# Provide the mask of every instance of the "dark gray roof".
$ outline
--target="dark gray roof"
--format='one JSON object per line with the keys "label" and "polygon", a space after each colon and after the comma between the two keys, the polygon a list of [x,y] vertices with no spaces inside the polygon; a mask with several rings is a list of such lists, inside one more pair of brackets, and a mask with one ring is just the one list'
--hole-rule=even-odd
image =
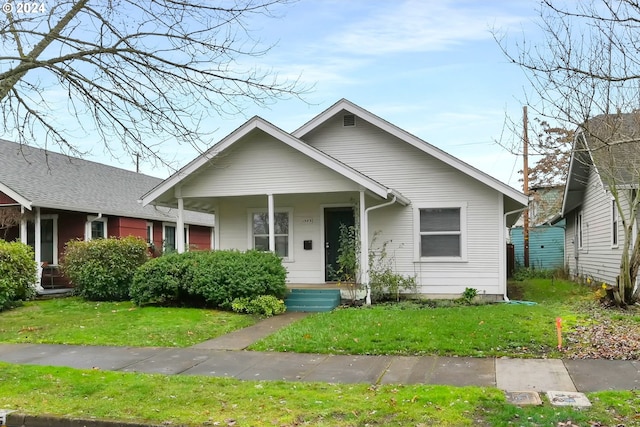
{"label": "dark gray roof", "polygon": [[584,126],[585,138],[592,161],[598,170],[601,179],[606,185],[627,186],[637,186],[639,182],[640,164],[640,112],[623,114],[601,115],[589,120]]}
{"label": "dark gray roof", "polygon": [[597,170],[599,178],[605,187],[614,186],[618,187],[637,188],[640,184],[640,112],[596,116],[586,122],[577,132],[570,163],[569,175],[567,181],[562,212],[565,215],[582,204],[589,174],[592,167]]}
{"label": "dark gray roof", "polygon": [[[32,206],[73,211],[175,222],[178,213],[167,208],[143,207],[138,201],[141,196],[160,183],[162,179],[114,167],[0,139],[0,187],[5,186],[30,202]],[[185,212],[185,223],[213,226],[213,215],[194,212]]]}

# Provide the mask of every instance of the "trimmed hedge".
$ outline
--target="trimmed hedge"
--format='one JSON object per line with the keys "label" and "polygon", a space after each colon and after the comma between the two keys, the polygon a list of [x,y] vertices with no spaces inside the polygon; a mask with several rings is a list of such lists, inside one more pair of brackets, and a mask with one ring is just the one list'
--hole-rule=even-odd
{"label": "trimmed hedge", "polygon": [[35,285],[37,278],[37,264],[34,258],[34,254],[33,249],[29,246],[20,242],[10,242],[0,239],[0,311],[11,306],[15,302],[19,300],[27,300],[35,297]]}
{"label": "trimmed hedge", "polygon": [[129,299],[129,290],[136,269],[148,260],[147,243],[142,239],[130,236],[123,238],[98,239],[89,241],[73,240],[66,244],[65,255],[61,265],[64,273],[75,287],[76,293],[85,299],[96,301],[123,301]]}
{"label": "trimmed hedge", "polygon": [[216,251],[197,251],[180,254],[171,254],[151,260],[136,271],[130,293],[130,297],[136,305],[152,304],[171,305],[206,306],[231,310],[231,303],[238,298],[253,298],[263,295],[270,295],[281,299],[286,293],[286,271],[279,257],[272,253],[252,250],[245,252],[234,250],[218,250]]}

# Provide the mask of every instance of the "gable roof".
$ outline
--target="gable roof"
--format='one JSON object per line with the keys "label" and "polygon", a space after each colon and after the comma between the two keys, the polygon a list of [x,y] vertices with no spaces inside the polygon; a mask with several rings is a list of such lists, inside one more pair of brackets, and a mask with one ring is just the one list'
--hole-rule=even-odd
{"label": "gable roof", "polygon": [[327,109],[293,132],[292,135],[300,139],[321,125],[329,119],[342,111],[347,111],[367,121],[394,136],[415,147],[463,173],[479,181],[519,203],[524,205],[528,204],[527,198],[523,193],[453,156],[370,112],[343,98]]}
{"label": "gable roof", "polygon": [[603,187],[606,188],[612,185],[619,187],[637,188],[640,184],[640,112],[622,114],[600,115],[588,120],[576,133],[569,169],[562,212],[563,215],[580,206],[585,192],[590,170],[594,168]]}
{"label": "gable roof", "polygon": [[323,152],[309,145],[265,120],[259,117],[255,116],[201,155],[182,168],[166,180],[158,185],[142,197],[143,205],[154,203],[166,206],[173,206],[173,194],[171,190],[178,185],[186,178],[206,164],[212,159],[253,131],[258,130],[267,134],[347,178],[374,194],[385,199],[389,197],[395,197],[399,203],[407,205],[411,202],[395,190],[387,187]]}
{"label": "gable roof", "polygon": [[[0,139],[0,191],[6,194],[21,205],[28,209],[35,207],[130,217],[175,222],[177,213],[167,209],[157,209],[153,207],[143,207],[138,201],[139,197],[162,181],[161,179],[106,165]],[[213,217],[205,214],[185,212],[185,223],[213,226]]]}

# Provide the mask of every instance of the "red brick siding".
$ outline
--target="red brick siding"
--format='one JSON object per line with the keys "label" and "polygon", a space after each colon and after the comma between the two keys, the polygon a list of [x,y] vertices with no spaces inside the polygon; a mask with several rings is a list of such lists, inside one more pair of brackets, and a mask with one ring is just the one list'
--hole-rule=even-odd
{"label": "red brick siding", "polygon": [[132,236],[141,238],[146,241],[146,227],[147,221],[143,219],[122,217],[110,217],[107,222],[108,235],[111,237],[123,237]]}
{"label": "red brick siding", "polygon": [[211,228],[209,227],[190,225],[189,228],[189,248],[192,250],[208,250],[212,248],[211,241]]}
{"label": "red brick siding", "polygon": [[0,192],[0,204],[12,204],[17,203],[17,202],[2,192]]}
{"label": "red brick siding", "polygon": [[67,242],[78,239],[84,240],[85,234],[85,226],[88,214],[72,212],[58,212],[58,249],[59,259],[62,260],[64,256],[64,249]]}

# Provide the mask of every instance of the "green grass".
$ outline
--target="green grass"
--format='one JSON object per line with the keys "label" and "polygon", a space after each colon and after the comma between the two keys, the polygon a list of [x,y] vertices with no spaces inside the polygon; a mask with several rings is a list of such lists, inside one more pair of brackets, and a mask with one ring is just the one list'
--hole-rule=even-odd
{"label": "green grass", "polygon": [[517,294],[528,301],[539,302],[535,305],[509,304],[502,303],[468,306],[463,305],[433,308],[429,305],[412,303],[341,309],[332,312],[315,314],[295,323],[252,345],[249,349],[259,351],[284,351],[310,353],[422,355],[452,355],[478,357],[560,357],[557,347],[556,317],[562,318],[564,327],[569,328],[583,319],[584,315],[575,305],[580,303],[585,304],[590,298],[590,291],[586,288],[567,281],[534,280],[519,286]]}
{"label": "green grass", "polygon": [[637,409],[640,405],[640,392],[610,392],[589,394],[593,407],[586,410],[545,406],[521,408],[506,403],[503,393],[491,388],[420,385],[395,385],[373,386],[362,384],[348,385],[317,383],[277,382],[261,382],[194,376],[168,376],[33,366],[19,366],[0,362],[0,408],[17,410],[22,414],[143,422],[155,424],[180,425],[292,426],[297,425],[330,426],[518,426],[550,426],[570,420],[586,427],[588,421],[599,422],[603,425],[639,426]]}
{"label": "green grass", "polygon": [[[0,362],[0,409],[13,409],[25,414],[179,425],[293,426],[298,425],[329,426],[556,426],[560,424],[585,426],[608,425],[640,426],[640,391],[588,393],[593,407],[583,410],[553,407],[546,401],[542,407],[518,407],[507,403],[502,392],[492,388],[421,385],[399,385],[335,384],[292,382],[258,382],[196,376],[170,376],[10,364]],[[341,310],[308,316],[253,347],[279,350],[366,354],[448,354],[480,356],[555,356],[555,317],[562,317],[566,328],[581,322],[588,322],[595,305],[587,288],[563,281],[533,280],[510,288],[513,299],[539,302],[533,306],[500,304],[430,308],[426,305],[408,304]],[[188,346],[252,323],[252,317],[217,311],[173,308],[137,308],[128,303],[89,303],[71,299],[30,302],[19,308],[0,313],[0,342],[64,343],[139,346]],[[611,311],[607,316],[639,324],[640,316]]]}
{"label": "green grass", "polygon": [[86,302],[76,297],[29,302],[20,307],[0,313],[0,342],[11,343],[36,343],[94,345],[187,347],[252,324],[257,320],[252,317],[229,312],[185,308],[135,307],[131,302]]}

